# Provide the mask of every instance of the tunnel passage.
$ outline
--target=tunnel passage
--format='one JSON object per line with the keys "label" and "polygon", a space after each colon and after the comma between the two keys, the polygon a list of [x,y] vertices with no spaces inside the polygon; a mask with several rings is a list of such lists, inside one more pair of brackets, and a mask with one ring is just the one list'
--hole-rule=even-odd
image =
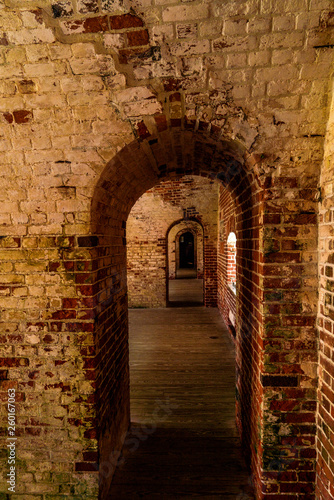
{"label": "tunnel passage", "polygon": [[195,242],[193,234],[191,232],[187,232],[179,237],[179,269],[195,269]]}
{"label": "tunnel passage", "polygon": [[218,203],[217,190],[219,183],[215,180],[198,176],[187,175],[162,181],[139,198],[132,208],[128,217],[126,225],[127,246],[128,292],[129,307],[165,307],[169,297],[166,292],[171,280],[175,280],[179,273],[179,241],[182,234],[190,230],[193,234],[196,247],[196,268],[185,270],[192,273],[192,276],[204,281],[205,294],[208,298],[206,306],[216,307],[217,302],[212,300],[216,297],[217,281],[216,277],[217,243],[217,209]]}
{"label": "tunnel passage", "polygon": [[[207,224],[206,217],[199,213],[196,217],[192,217],[184,216],[183,219],[174,222],[167,232],[167,249],[168,253],[167,266],[167,277],[166,286],[167,304],[174,307],[185,306],[198,306],[206,303],[206,306],[216,307],[217,301],[213,302],[205,301],[205,297],[212,295],[211,288],[217,289],[217,279],[212,280],[211,277],[216,278],[217,272],[216,261],[217,263],[216,253],[209,253],[205,247],[209,244],[210,248],[216,246],[217,230],[216,225]],[[180,246],[181,239],[187,234],[192,236],[194,253],[193,258],[194,263],[192,267],[182,267],[180,264],[180,255],[181,251]],[[216,217],[216,202],[208,212],[210,216]]]}

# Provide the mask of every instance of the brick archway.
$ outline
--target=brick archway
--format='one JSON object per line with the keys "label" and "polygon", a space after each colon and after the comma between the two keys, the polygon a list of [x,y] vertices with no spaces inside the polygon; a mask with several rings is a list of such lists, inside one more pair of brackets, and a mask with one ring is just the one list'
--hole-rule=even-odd
{"label": "brick archway", "polygon": [[[98,408],[97,421],[100,461],[107,470],[110,462],[110,450],[120,450],[129,421],[127,329],[126,254],[126,220],[131,207],[142,194],[163,179],[185,175],[199,175],[219,180],[231,193],[235,200],[237,211],[237,231],[240,248],[239,270],[247,264],[248,271],[240,278],[240,301],[241,319],[238,329],[239,346],[237,355],[238,371],[237,389],[238,395],[239,423],[246,447],[250,456],[250,443],[257,439],[254,433],[255,423],[261,419],[260,404],[260,375],[261,353],[255,349],[260,340],[262,331],[261,312],[261,291],[256,277],[252,278],[253,268],[260,269],[258,241],[261,207],[261,189],[255,177],[247,172],[245,154],[240,145],[232,141],[222,141],[201,131],[192,131],[175,128],[168,131],[171,142],[183,143],[183,149],[172,148],[172,153],[165,148],[166,134],[162,140],[159,135],[129,144],[108,163],[96,187],[92,203],[92,237],[96,245],[94,249],[96,273],[96,279],[92,286],[92,300],[94,304],[96,351],[96,380],[98,391]],[[101,491],[102,499],[108,490],[111,474],[104,476],[102,471]],[[253,454],[252,460],[255,467],[259,458]]]}
{"label": "brick archway", "polygon": [[[313,366],[316,353],[314,338],[315,311],[304,302],[302,250],[293,245],[293,236],[306,219],[315,224],[314,212],[300,213],[293,215],[285,213],[284,186],[298,186],[297,178],[265,176],[265,156],[248,155],[235,141],[221,140],[215,130],[210,132],[204,124],[201,128],[176,127],[168,129],[163,135],[147,136],[128,145],[109,162],[97,183],[92,204],[92,237],[96,243],[96,268],[99,279],[93,284],[97,370],[98,405],[97,424],[101,464],[110,462],[110,450],[121,450],[121,439],[128,425],[127,311],[125,259],[126,236],[125,231],[127,215],[138,197],[161,180],[182,175],[199,175],[219,180],[230,193],[235,205],[235,231],[238,243],[237,262],[238,283],[236,339],[237,397],[237,422],[246,454],[252,470],[258,498],[265,499],[268,491],[279,491],[281,478],[285,478],[282,491],[313,490],[312,478],[299,487],[298,478],[306,466],[314,474],[315,462],[308,457],[314,457],[315,427],[315,396],[316,379]],[[109,485],[108,481],[101,480],[101,498]],[[285,335],[293,335],[293,340],[284,344]],[[304,328],[312,341],[304,342]],[[257,173],[261,173],[263,184],[258,181]],[[288,352],[298,346],[298,354]],[[297,460],[290,458],[290,453],[301,458]],[[278,205],[271,200],[280,200]]]}

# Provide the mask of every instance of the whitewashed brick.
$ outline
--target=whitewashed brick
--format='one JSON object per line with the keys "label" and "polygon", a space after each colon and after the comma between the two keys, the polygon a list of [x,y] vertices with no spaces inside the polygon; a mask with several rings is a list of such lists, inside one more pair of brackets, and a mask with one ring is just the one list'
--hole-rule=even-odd
{"label": "whitewashed brick", "polygon": [[190,58],[183,58],[182,61],[182,75],[186,76],[195,75],[201,73],[203,69],[203,62],[202,58],[198,57],[192,57]]}
{"label": "whitewashed brick", "polygon": [[270,31],[271,29],[271,17],[267,16],[269,17],[255,17],[249,20],[247,25],[247,29],[248,33],[265,33]]}
{"label": "whitewashed brick", "polygon": [[16,96],[3,98],[0,97],[0,111],[11,111],[16,109],[20,109],[24,108],[24,101],[22,97],[17,95]]}
{"label": "whitewashed brick", "polygon": [[204,4],[198,4],[196,5],[181,5],[169,7],[163,10],[162,14],[162,18],[164,22],[168,22],[176,20],[181,21],[189,21],[199,19],[206,19],[209,15],[209,10],[208,5]]}
{"label": "whitewashed brick", "polygon": [[100,69],[100,65],[98,60],[96,59],[80,59],[78,60],[73,60],[70,62],[71,68],[74,74],[77,75],[81,75],[95,73],[99,73]]}
{"label": "whitewashed brick", "polygon": [[171,44],[170,49],[171,54],[178,57],[195,55],[200,54],[204,54],[210,52],[210,44],[209,40],[202,40],[200,41],[187,41],[175,43]]}
{"label": "whitewashed brick", "polygon": [[222,31],[222,20],[220,19],[211,19],[207,21],[205,21],[200,23],[199,28],[199,33],[200,37],[205,38],[210,38],[219,37]]}
{"label": "whitewashed brick", "polygon": [[51,138],[47,136],[44,136],[40,137],[32,138],[32,146],[33,148],[38,150],[41,149],[51,149],[52,144],[51,142]]}
{"label": "whitewashed brick", "polygon": [[0,66],[0,78],[5,78],[22,77],[23,75],[23,69],[21,65],[5,64],[7,65]]}
{"label": "whitewashed brick", "polygon": [[89,93],[81,92],[83,93],[77,92],[70,92],[67,97],[68,103],[72,106],[87,106],[89,105],[94,106],[103,105],[107,105],[108,101],[108,97],[105,93],[93,92]]}
{"label": "whitewashed brick", "polygon": [[267,51],[254,51],[249,53],[248,56],[248,61],[250,66],[265,66],[269,64],[270,62],[270,57],[271,55],[269,50],[265,50]]}
{"label": "whitewashed brick", "polygon": [[27,11],[23,11],[20,13],[24,28],[41,28],[41,24],[42,24],[40,17],[41,16],[36,16],[36,12],[33,12],[28,10]]}
{"label": "whitewashed brick", "polygon": [[25,48],[27,55],[27,57],[28,61],[33,63],[40,62],[48,62],[49,60],[49,54],[48,47],[45,45],[41,45],[37,44],[39,45],[26,45]]}
{"label": "whitewashed brick", "polygon": [[300,32],[294,32],[292,33],[273,33],[266,35],[260,36],[260,49],[274,49],[287,48],[302,47],[304,42],[304,34]]}
{"label": "whitewashed brick", "polygon": [[273,21],[273,31],[291,31],[294,29],[295,23],[295,16],[291,15],[287,16],[274,16]]}
{"label": "whitewashed brick", "polygon": [[155,95],[146,87],[134,87],[125,90],[119,91],[115,94],[117,101],[121,103],[125,102],[129,102],[141,100],[146,99],[151,99],[155,98]]}
{"label": "whitewashed brick", "polygon": [[41,95],[30,94],[26,95],[24,99],[27,107],[34,108],[44,109],[42,108],[50,108],[54,106],[59,107],[66,107],[66,99],[64,95],[58,94],[53,92],[50,94],[39,94]]}
{"label": "whitewashed brick", "polygon": [[297,77],[298,71],[295,67],[290,66],[284,68],[284,72],[280,67],[265,68],[257,69],[255,73],[255,79],[258,81],[268,81],[266,82],[274,81],[279,79],[282,81],[286,80],[290,80]]}
{"label": "whitewashed brick", "polygon": [[310,6],[309,8],[311,12],[313,10],[320,11],[324,9],[328,9],[328,2],[325,0],[310,0]]}
{"label": "whitewashed brick", "polygon": [[4,54],[5,58],[8,63],[14,63],[12,64],[22,63],[26,62],[27,58],[26,56],[26,52],[25,48],[21,47],[16,47],[9,50]]}
{"label": "whitewashed brick", "polygon": [[228,54],[227,57],[227,68],[232,68],[245,67],[247,63],[247,54],[245,53],[237,53],[235,54]]}
{"label": "whitewashed brick", "polygon": [[160,103],[156,101],[144,100],[142,101],[138,101],[134,103],[125,103],[124,108],[125,113],[129,116],[133,116],[150,115],[157,113],[162,113],[162,107]]}
{"label": "whitewashed brick", "polygon": [[244,35],[246,32],[247,23],[246,19],[242,19],[238,20],[229,20],[224,22],[223,33],[223,34],[228,35],[234,36],[235,35]]}
{"label": "whitewashed brick", "polygon": [[71,45],[71,49],[74,57],[79,59],[94,58],[96,54],[95,49],[93,44],[89,43],[75,43]]}
{"label": "whitewashed brick", "polygon": [[60,83],[62,89],[64,93],[67,93],[72,91],[76,92],[82,90],[82,80],[79,76],[67,77],[69,76],[65,76],[59,79]]}
{"label": "whitewashed brick", "polygon": [[320,63],[322,64],[317,64],[316,69],[314,65],[315,64],[304,64],[301,69],[300,75],[302,79],[318,79],[325,78],[328,74],[328,64],[326,63]]}
{"label": "whitewashed brick", "polygon": [[314,28],[318,26],[319,26],[319,13],[317,12],[304,12],[296,15],[296,29],[299,30],[305,30]]}
{"label": "whitewashed brick", "polygon": [[151,32],[152,41],[156,43],[161,43],[167,40],[175,38],[174,37],[174,25],[172,24],[164,24],[164,25],[152,27]]}
{"label": "whitewashed brick", "polygon": [[54,44],[49,47],[49,48],[51,60],[60,59],[68,59],[70,58],[72,54],[71,47],[67,45],[61,44],[58,45]]}
{"label": "whitewashed brick", "polygon": [[29,77],[38,77],[53,76],[55,73],[55,68],[54,63],[34,63],[36,64],[30,63],[32,64],[26,64],[24,68],[25,74]]}
{"label": "whitewashed brick", "polygon": [[11,30],[15,30],[19,29],[22,25],[22,23],[19,17],[16,13],[5,10],[7,11],[0,12],[0,25],[2,30],[6,31]]}
{"label": "whitewashed brick", "polygon": [[8,39],[12,44],[17,45],[33,44],[44,43],[54,43],[55,39],[52,29],[47,29],[37,28],[37,29],[17,31],[8,32],[7,35]]}
{"label": "whitewashed brick", "polygon": [[272,53],[272,64],[275,65],[282,65],[292,63],[295,55],[295,52],[290,49],[284,49],[280,50],[274,50]]}
{"label": "whitewashed brick", "polygon": [[117,51],[125,46],[125,40],[124,35],[120,33],[118,34],[114,33],[116,34],[108,34],[104,35],[104,44],[107,48],[111,48]]}

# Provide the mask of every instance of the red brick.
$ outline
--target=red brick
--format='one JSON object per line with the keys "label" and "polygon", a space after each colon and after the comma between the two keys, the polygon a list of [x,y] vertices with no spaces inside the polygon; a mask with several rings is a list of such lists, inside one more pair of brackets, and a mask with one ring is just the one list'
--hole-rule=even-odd
{"label": "red brick", "polygon": [[301,404],[297,401],[291,400],[293,401],[285,400],[275,400],[277,401],[272,401],[270,404],[270,410],[277,411],[287,411],[298,410]]}
{"label": "red brick", "polygon": [[287,423],[311,423],[315,422],[315,413],[309,413],[298,412],[294,413],[288,413],[284,415],[284,417],[283,421]]}
{"label": "red brick", "polygon": [[3,116],[6,121],[11,124],[12,122],[13,124],[14,118],[13,116],[12,113],[6,112],[2,114],[4,115]]}
{"label": "red brick", "polygon": [[148,45],[149,43],[149,38],[148,31],[146,30],[141,30],[139,31],[131,31],[127,33],[127,36],[128,46],[132,47],[133,46],[139,46]]}
{"label": "red brick", "polygon": [[29,366],[29,359],[27,358],[16,358],[12,357],[14,358],[0,358],[0,366],[3,367],[12,367]]}
{"label": "red brick", "polygon": [[16,110],[18,111],[13,111],[13,113],[14,119],[17,124],[21,124],[30,122],[33,118],[33,113],[32,111],[24,110]]}
{"label": "red brick", "polygon": [[108,18],[107,16],[99,16],[101,17],[96,17],[86,18],[83,22],[83,29],[85,33],[92,33],[105,32],[109,31]]}
{"label": "red brick", "polygon": [[310,483],[300,483],[302,482],[294,483],[282,483],[284,482],[280,483],[280,491],[284,493],[312,493],[314,490],[314,485]]}
{"label": "red brick", "polygon": [[306,212],[306,213],[295,214],[289,215],[284,215],[284,222],[286,223],[290,223],[299,225],[303,225],[316,224],[317,222],[317,214],[315,213],[310,213]]}
{"label": "red brick", "polygon": [[298,252],[292,253],[294,252],[278,252],[276,253],[272,253],[265,255],[264,260],[267,263],[273,262],[274,263],[300,263],[301,259],[300,253]]}
{"label": "red brick", "polygon": [[144,25],[142,19],[141,19],[137,16],[130,14],[123,14],[125,15],[112,16],[111,15],[109,19],[110,23],[110,27],[112,30],[116,30],[128,28],[132,28],[141,27]]}
{"label": "red brick", "polygon": [[158,115],[154,117],[156,124],[158,132],[161,132],[167,129],[168,127],[167,120],[165,115]]}
{"label": "red brick", "polygon": [[138,135],[142,140],[147,138],[151,135],[150,134],[144,122],[142,121],[137,124],[137,131]]}
{"label": "red brick", "polygon": [[63,309],[74,309],[78,307],[78,299],[70,298],[64,298],[62,299]]}
{"label": "red brick", "polygon": [[65,319],[72,319],[76,318],[76,311],[74,310],[60,310],[53,313],[52,314],[52,319],[64,320]]}

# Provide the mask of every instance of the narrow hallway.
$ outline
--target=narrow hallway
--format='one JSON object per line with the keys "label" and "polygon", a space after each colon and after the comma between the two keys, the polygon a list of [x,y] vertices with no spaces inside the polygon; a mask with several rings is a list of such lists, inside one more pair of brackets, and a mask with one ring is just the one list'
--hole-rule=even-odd
{"label": "narrow hallway", "polygon": [[141,309],[129,311],[130,333],[131,428],[126,438],[120,465],[115,474],[108,498],[112,500],[125,500],[144,498],[148,500],[161,499],[180,499],[192,497],[206,499],[249,500],[254,498],[251,492],[249,475],[245,467],[235,426],[235,372],[233,347],[217,310],[200,307],[167,309]]}

